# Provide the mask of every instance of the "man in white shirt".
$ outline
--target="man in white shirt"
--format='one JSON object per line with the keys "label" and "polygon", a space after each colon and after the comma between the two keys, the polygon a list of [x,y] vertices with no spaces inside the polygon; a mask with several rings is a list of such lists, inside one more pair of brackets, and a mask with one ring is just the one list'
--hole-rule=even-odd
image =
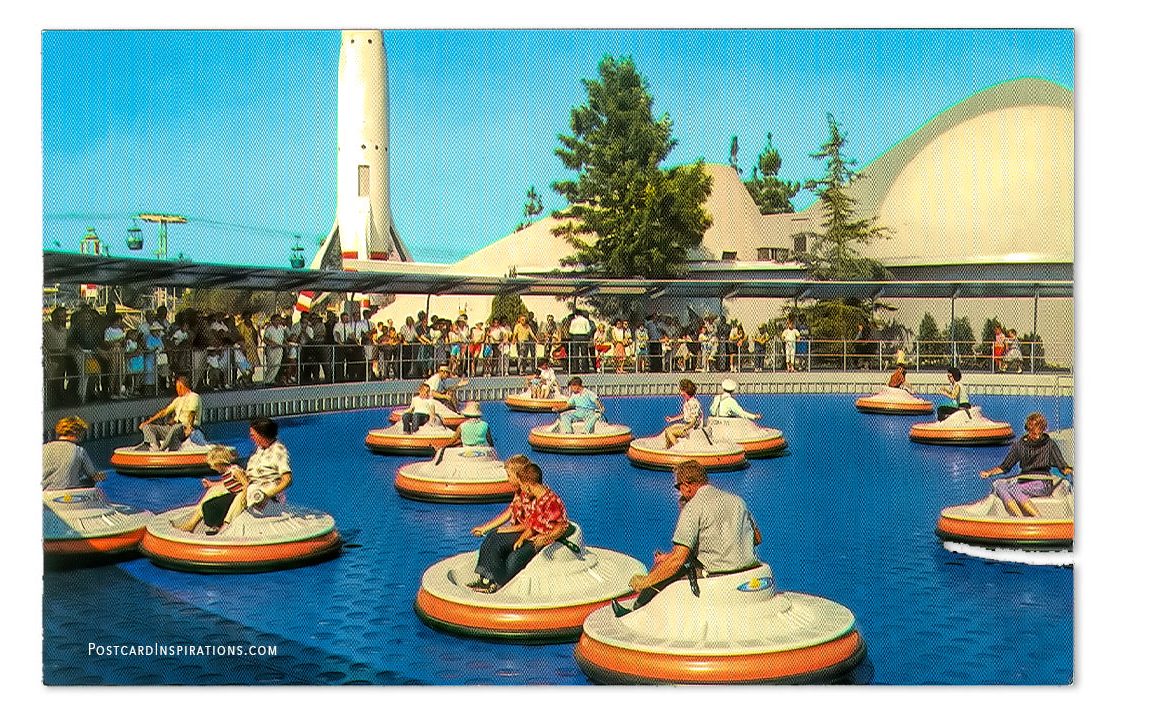
{"label": "man in white shirt", "polygon": [[507,365],[510,334],[500,318],[495,318],[489,330],[488,337],[492,352],[492,365],[496,366],[492,372],[496,375],[506,375],[508,371]]}
{"label": "man in white shirt", "polygon": [[785,356],[787,372],[795,372],[796,345],[801,335],[799,331],[795,328],[793,320],[788,318],[786,328],[781,332],[781,337],[785,345]]}
{"label": "man in white shirt", "polygon": [[[181,375],[176,377],[175,382],[177,397],[165,407],[141,423],[139,427],[143,434],[147,449],[154,451],[165,451],[177,449],[184,440],[192,437],[194,432],[199,429],[202,412],[201,396],[191,390],[186,377]],[[169,415],[172,417],[165,423],[155,422]],[[144,450],[143,443],[137,448]]]}
{"label": "man in white shirt", "polygon": [[592,336],[593,329],[590,319],[581,311],[575,310],[569,321],[568,330],[571,346],[568,351],[572,359],[572,365],[570,369],[572,373],[585,373],[591,371],[591,359],[589,353],[589,343]]}
{"label": "man in white shirt", "polygon": [[263,332],[265,362],[264,375],[264,381],[267,386],[277,384],[280,371],[284,358],[288,335],[288,329],[284,323],[283,317],[275,312],[271,317],[270,322]]}
{"label": "man in white shirt", "polygon": [[365,381],[374,379],[372,368],[375,351],[371,319],[373,310],[363,309],[360,318],[355,325],[363,351],[364,366],[357,374],[358,378]]}
{"label": "man in white shirt", "polygon": [[729,377],[722,382],[722,393],[716,396],[713,400],[710,407],[710,416],[714,418],[737,417],[753,420],[760,419],[761,415],[744,410],[732,395],[738,388],[738,383]]}
{"label": "man in white shirt", "polygon": [[335,382],[344,382],[355,377],[358,364],[362,363],[363,357],[358,325],[359,321],[353,321],[348,312],[340,314],[340,320],[333,329],[334,342],[339,346],[336,357]]}

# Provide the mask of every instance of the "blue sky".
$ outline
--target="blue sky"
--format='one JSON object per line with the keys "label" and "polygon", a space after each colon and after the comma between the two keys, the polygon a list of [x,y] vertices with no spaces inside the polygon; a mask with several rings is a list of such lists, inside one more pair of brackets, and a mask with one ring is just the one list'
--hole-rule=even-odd
{"label": "blue sky", "polygon": [[[1073,32],[1064,30],[653,30],[401,30],[384,32],[389,67],[392,210],[397,229],[417,260],[449,263],[508,234],[520,220],[527,187],[536,186],[549,211],[564,205],[549,184],[572,175],[556,159],[557,134],[569,132],[569,111],[587,99],[580,79],[594,77],[602,56],[631,56],[648,81],[656,114],[670,114],[678,144],[666,163],[727,162],[731,136],[739,136],[741,168],[751,168],[769,133],[783,158],[782,178],[801,180],[821,175],[822,166],[808,156],[826,139],[825,113],[833,113],[849,141],[847,152],[864,166],[940,112],[985,88],[1020,77],[1040,77],[1073,88]],[[339,34],[335,31],[48,31],[42,34],[43,246],[75,249],[87,226],[94,226],[116,255],[128,255],[123,236],[133,214],[143,211],[178,212],[192,221],[170,231],[170,252],[203,261],[283,266],[297,234],[310,251],[329,230],[335,208],[335,108]],[[144,226],[149,248],[155,247],[156,226]]]}

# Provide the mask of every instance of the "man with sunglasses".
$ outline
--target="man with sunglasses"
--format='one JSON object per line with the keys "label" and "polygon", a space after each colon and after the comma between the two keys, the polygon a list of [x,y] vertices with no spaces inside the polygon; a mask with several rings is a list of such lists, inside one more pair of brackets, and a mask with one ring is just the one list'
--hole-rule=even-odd
{"label": "man with sunglasses", "polygon": [[737,573],[760,565],[754,549],[761,541],[761,535],[744,501],[740,497],[709,484],[706,471],[698,461],[690,460],[676,466],[674,470],[674,485],[679,493],[680,514],[672,538],[673,548],[669,553],[654,552],[655,563],[648,574],[634,576],[630,582],[631,588],[639,593],[631,609],[616,601],[612,603],[614,615],[620,617],[646,604],[660,591],[675,581],[690,577],[689,573],[695,571],[704,577]]}

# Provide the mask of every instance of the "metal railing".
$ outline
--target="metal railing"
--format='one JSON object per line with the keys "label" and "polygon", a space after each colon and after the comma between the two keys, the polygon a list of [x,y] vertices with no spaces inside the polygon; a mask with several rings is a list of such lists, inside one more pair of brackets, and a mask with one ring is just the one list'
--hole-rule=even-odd
{"label": "metal railing", "polygon": [[[558,372],[566,374],[729,372],[783,372],[786,368],[786,344],[776,337],[765,342],[713,343],[683,338],[643,344],[564,341],[544,343],[470,343],[374,345],[289,344],[279,348],[263,344],[250,359],[239,345],[208,348],[181,348],[133,353],[76,350],[44,354],[44,398],[47,407],[67,407],[98,399],[169,396],[174,375],[186,375],[197,392],[258,386],[311,385],[394,379],[426,379],[442,364],[459,376],[528,376],[546,356]],[[822,340],[801,339],[795,346],[796,371],[889,371],[902,356],[909,371],[942,370],[952,364],[966,371],[1024,373],[1071,372],[1072,347],[1024,342],[1018,343],[1019,352],[995,356],[989,343],[909,342],[899,346],[886,341]],[[1053,365],[1045,358],[1069,358],[1066,365]]]}

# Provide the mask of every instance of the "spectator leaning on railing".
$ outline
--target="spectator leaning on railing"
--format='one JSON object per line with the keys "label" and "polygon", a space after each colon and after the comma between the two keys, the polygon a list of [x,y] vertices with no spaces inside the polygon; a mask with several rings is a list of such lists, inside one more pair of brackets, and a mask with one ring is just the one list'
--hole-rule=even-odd
{"label": "spectator leaning on railing", "polygon": [[43,363],[45,382],[45,401],[49,407],[58,407],[64,403],[65,386],[68,367],[68,333],[67,324],[68,314],[66,308],[58,307],[52,310],[48,320],[43,327]]}

